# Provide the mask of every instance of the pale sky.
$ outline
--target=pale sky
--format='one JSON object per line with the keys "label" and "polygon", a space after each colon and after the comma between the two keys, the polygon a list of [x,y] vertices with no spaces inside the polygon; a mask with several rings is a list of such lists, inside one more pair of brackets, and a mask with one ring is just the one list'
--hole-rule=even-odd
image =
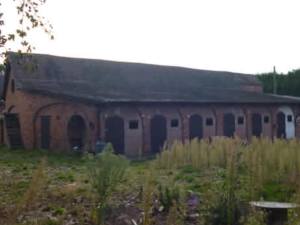
{"label": "pale sky", "polygon": [[[271,71],[274,64],[279,72],[300,68],[300,0],[83,0],[48,0],[41,12],[50,20],[54,28],[55,41],[51,41],[41,32],[35,32],[32,39],[36,48],[34,52],[65,56],[135,62],[182,66],[202,69],[219,70],[248,73],[255,73]],[[4,8],[7,16],[10,20],[14,18],[14,14],[8,4],[8,0],[4,0]],[[13,28],[13,23],[8,22],[9,26]]]}

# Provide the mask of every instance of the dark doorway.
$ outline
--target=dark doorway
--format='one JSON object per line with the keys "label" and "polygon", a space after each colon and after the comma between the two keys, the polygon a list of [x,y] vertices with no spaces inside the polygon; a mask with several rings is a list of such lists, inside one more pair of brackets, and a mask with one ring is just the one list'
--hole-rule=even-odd
{"label": "dark doorway", "polygon": [[68,132],[69,142],[72,149],[75,148],[81,149],[84,147],[86,135],[86,126],[83,118],[79,115],[75,115],[70,118],[68,125]]}
{"label": "dark doorway", "polygon": [[277,138],[286,138],[286,133],[285,114],[283,112],[279,112],[277,115]]}
{"label": "dark doorway", "polygon": [[49,149],[50,147],[50,116],[41,116],[41,148],[44,149]]}
{"label": "dark doorway", "polygon": [[197,139],[202,139],[203,137],[203,120],[201,116],[199,115],[192,115],[189,119],[189,133],[190,139],[199,138]]}
{"label": "dark doorway", "polygon": [[225,115],[224,113],[223,122],[223,130],[224,136],[229,137],[233,137],[235,132],[235,116],[231,113],[226,113]]}
{"label": "dark doorway", "polygon": [[251,117],[252,123],[252,136],[259,137],[261,137],[262,131],[262,116],[260,115],[261,114],[256,113],[252,114],[252,119]]}
{"label": "dark doorway", "polygon": [[165,117],[164,117],[160,115],[155,115],[151,120],[150,125],[151,145],[151,149],[152,153],[159,153],[162,148],[166,140],[167,136],[167,125]]}
{"label": "dark doorway", "polygon": [[124,123],[123,119],[117,116],[112,116],[114,117],[110,117],[105,120],[105,134],[106,142],[111,143],[113,147],[116,154],[124,154]]}
{"label": "dark doorway", "polygon": [[23,143],[21,135],[20,125],[19,118],[18,114],[5,114],[5,123],[8,139],[10,146],[10,148],[21,148],[23,147]]}

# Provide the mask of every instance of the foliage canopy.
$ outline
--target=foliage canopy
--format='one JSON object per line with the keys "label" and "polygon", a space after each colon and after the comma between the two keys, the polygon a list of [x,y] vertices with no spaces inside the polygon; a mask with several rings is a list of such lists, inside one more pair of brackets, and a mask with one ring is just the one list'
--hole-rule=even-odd
{"label": "foliage canopy", "polygon": [[40,8],[47,0],[8,0],[14,5],[17,12],[17,16],[16,19],[18,23],[13,32],[7,32],[6,27],[7,20],[5,16],[8,12],[4,12],[1,8],[3,4],[3,0],[0,0],[0,53],[2,57],[5,56],[6,52],[12,50],[8,46],[8,42],[15,42],[19,47],[19,52],[25,52],[30,53],[34,48],[29,39],[28,35],[31,31],[35,29],[40,28],[52,39],[54,38],[52,31],[52,26],[40,13]]}
{"label": "foliage canopy", "polygon": [[[275,74],[276,83],[277,85],[277,94],[283,95],[300,96],[300,88],[299,90],[300,84],[300,69],[299,69],[288,72],[287,74]],[[273,93],[273,80],[274,74],[272,73],[267,73],[263,74],[257,75],[257,77],[262,83],[264,92],[269,93]]]}

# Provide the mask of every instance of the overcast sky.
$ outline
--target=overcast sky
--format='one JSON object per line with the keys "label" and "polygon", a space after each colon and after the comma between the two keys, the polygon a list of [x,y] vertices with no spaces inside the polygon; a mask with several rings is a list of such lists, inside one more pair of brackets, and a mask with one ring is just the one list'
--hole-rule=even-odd
{"label": "overcast sky", "polygon": [[[34,33],[33,41],[37,52],[65,56],[150,63],[183,66],[204,69],[251,73],[271,71],[274,64],[279,72],[300,68],[300,0],[294,0],[142,0],[48,0],[41,12],[51,21],[54,27],[55,40],[51,41],[42,33]],[[4,1],[5,12],[9,12],[8,19],[13,20],[13,10]],[[10,27],[13,27],[13,23],[9,22]]]}

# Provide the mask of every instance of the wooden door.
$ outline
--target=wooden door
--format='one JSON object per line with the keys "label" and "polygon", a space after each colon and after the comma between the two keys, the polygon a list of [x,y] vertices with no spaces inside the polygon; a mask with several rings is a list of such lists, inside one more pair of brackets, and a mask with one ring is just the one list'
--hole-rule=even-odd
{"label": "wooden door", "polygon": [[260,114],[256,113],[254,113],[251,118],[252,122],[252,136],[259,137],[261,137],[262,133],[262,116]]}
{"label": "wooden door", "polygon": [[19,118],[19,115],[10,113],[11,114],[5,114],[5,124],[10,148],[23,148],[23,143],[21,133]]}
{"label": "wooden door", "polygon": [[151,120],[150,124],[151,142],[151,152],[155,154],[159,152],[160,152],[164,145],[167,138],[167,123],[165,117],[160,115],[155,115]]}
{"label": "wooden door", "polygon": [[199,115],[192,115],[189,119],[189,135],[190,139],[195,139],[193,138],[202,139],[203,137],[203,120],[201,116]]}
{"label": "wooden door", "polygon": [[124,154],[125,150],[124,137],[124,122],[122,118],[117,116],[112,116],[114,117],[110,117],[105,120],[105,140],[107,143],[111,143],[113,147],[116,154]]}
{"label": "wooden door", "polygon": [[223,122],[223,132],[224,136],[229,137],[233,137],[235,132],[235,116],[231,113],[226,113],[225,115],[224,113]]}
{"label": "wooden door", "polygon": [[49,149],[50,147],[50,116],[41,116],[41,148],[44,149]]}
{"label": "wooden door", "polygon": [[73,115],[70,119],[68,123],[68,134],[70,146],[72,149],[76,147],[77,148],[80,150],[81,150],[84,148],[86,140],[86,127],[84,119],[79,115]]}
{"label": "wooden door", "polygon": [[283,112],[279,112],[277,115],[277,138],[286,138],[286,117],[284,113]]}

